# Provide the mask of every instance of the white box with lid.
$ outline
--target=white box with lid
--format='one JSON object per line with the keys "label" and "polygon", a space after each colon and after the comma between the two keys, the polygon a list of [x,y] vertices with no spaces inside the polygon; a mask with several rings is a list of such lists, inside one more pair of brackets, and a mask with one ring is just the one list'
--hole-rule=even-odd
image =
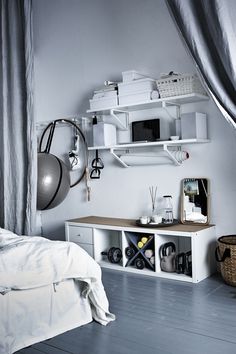
{"label": "white box with lid", "polygon": [[130,71],[126,71],[122,72],[122,76],[123,82],[130,82],[134,80],[143,79],[141,78],[146,78],[149,76],[138,72],[134,70],[128,70]]}
{"label": "white box with lid", "polygon": [[118,100],[117,95],[115,96],[107,97],[103,97],[96,99],[90,99],[90,110],[94,110],[94,111],[102,109],[106,109],[108,108],[117,106],[118,102]]}
{"label": "white box with lid", "polygon": [[192,112],[190,113],[186,113],[181,115],[181,138],[184,139],[207,139],[207,119],[206,114],[197,112]]}
{"label": "white box with lid", "polygon": [[96,146],[111,146],[116,145],[117,141],[116,131],[116,127],[115,125],[102,122],[100,122],[98,123],[93,125],[93,145]]}
{"label": "white box with lid", "polygon": [[123,106],[143,102],[148,102],[153,99],[157,99],[159,96],[158,92],[157,91],[153,91],[147,90],[149,91],[144,91],[138,92],[131,94],[123,95],[119,96],[119,105]]}
{"label": "white box with lid", "polygon": [[156,80],[149,78],[143,78],[145,79],[134,80],[129,82],[121,83],[118,84],[118,92],[119,96],[121,96],[131,94],[138,92],[150,91],[157,90]]}

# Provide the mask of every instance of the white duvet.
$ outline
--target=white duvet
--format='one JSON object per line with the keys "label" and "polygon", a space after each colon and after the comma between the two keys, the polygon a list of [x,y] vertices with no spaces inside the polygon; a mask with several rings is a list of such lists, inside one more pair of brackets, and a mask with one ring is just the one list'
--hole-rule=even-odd
{"label": "white duvet", "polygon": [[20,290],[36,288],[52,284],[56,284],[67,279],[73,279],[84,282],[85,285],[83,295],[88,297],[91,303],[92,315],[95,320],[104,325],[115,319],[115,316],[109,312],[109,305],[101,279],[101,270],[99,265],[84,250],[74,243],[59,241],[51,241],[42,237],[20,236],[0,228],[0,297],[12,290]]}

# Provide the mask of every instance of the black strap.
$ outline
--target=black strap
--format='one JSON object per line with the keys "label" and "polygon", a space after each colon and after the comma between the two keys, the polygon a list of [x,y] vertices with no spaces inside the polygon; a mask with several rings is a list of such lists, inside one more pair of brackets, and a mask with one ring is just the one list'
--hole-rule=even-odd
{"label": "black strap", "polygon": [[220,259],[220,255],[219,246],[217,246],[215,250],[215,257],[217,262],[224,262],[227,257],[231,258],[230,257],[231,255],[230,253],[230,249],[228,248],[225,249],[222,257]]}
{"label": "black strap", "polygon": [[45,152],[48,153],[50,153],[51,146],[54,134],[56,124],[57,123],[53,122],[52,127],[51,125],[49,136],[47,141],[46,150]]}
{"label": "black strap", "polygon": [[104,167],[103,160],[102,162],[101,157],[100,159],[98,155],[98,151],[96,148],[96,155],[94,160],[93,158],[92,165],[91,163],[92,168],[97,169],[103,169]]}
{"label": "black strap", "polygon": [[[39,144],[39,147],[38,152],[41,153],[39,152],[45,152],[46,154],[48,146],[49,142],[49,138],[52,130],[53,122],[51,122],[45,129],[42,134]],[[43,150],[45,151],[42,151],[42,145],[44,137],[46,133],[49,128],[50,128],[50,130],[46,145],[45,149]]]}

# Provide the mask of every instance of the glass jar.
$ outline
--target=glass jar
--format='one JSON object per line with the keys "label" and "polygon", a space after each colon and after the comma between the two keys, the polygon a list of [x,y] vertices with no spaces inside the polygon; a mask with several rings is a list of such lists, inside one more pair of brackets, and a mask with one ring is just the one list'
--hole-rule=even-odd
{"label": "glass jar", "polygon": [[163,196],[164,200],[164,213],[163,217],[164,219],[164,223],[169,224],[173,223],[173,211],[172,196],[168,195],[164,195],[166,196]]}

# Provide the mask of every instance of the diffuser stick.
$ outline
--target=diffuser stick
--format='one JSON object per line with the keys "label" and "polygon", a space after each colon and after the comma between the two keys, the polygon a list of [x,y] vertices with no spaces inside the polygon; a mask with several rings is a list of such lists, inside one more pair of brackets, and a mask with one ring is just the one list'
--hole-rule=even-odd
{"label": "diffuser stick", "polygon": [[155,206],[157,193],[157,188],[155,185],[155,189],[152,185],[151,187],[150,185],[149,190],[151,198],[152,206],[152,212],[156,211],[155,210]]}

